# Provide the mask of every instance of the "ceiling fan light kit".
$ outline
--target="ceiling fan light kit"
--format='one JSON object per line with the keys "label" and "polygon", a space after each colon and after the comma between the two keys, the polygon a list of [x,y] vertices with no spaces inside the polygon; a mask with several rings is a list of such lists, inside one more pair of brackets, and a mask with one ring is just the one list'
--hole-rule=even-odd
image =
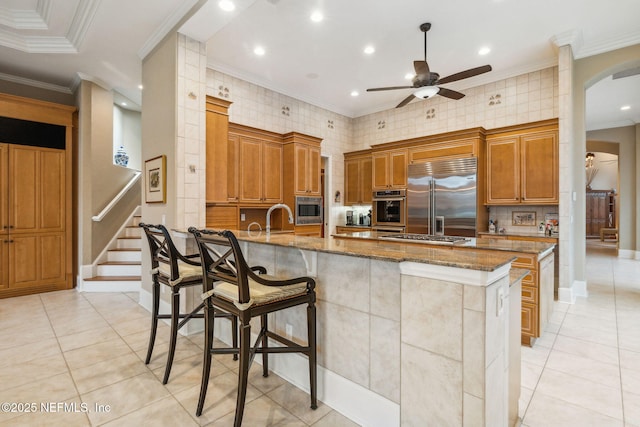
{"label": "ceiling fan light kit", "polygon": [[492,70],[491,65],[486,65],[470,69],[457,73],[451,75],[441,79],[439,74],[435,72],[431,72],[426,59],[427,55],[427,33],[431,27],[431,23],[422,23],[419,28],[424,34],[424,60],[414,60],[415,77],[413,77],[411,86],[398,86],[374,88],[367,89],[368,92],[404,89],[419,89],[411,94],[398,104],[396,108],[403,107],[415,98],[421,98],[426,99],[436,95],[436,94],[450,99],[458,100],[464,97],[464,94],[447,88],[439,87],[439,85],[453,82],[485,73]]}

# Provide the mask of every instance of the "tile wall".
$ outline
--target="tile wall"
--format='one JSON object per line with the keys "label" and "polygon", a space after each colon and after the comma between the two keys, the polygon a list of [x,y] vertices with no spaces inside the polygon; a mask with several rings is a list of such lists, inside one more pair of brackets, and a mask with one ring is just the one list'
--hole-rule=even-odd
{"label": "tile wall", "polygon": [[[558,214],[558,206],[525,206],[521,207],[505,206],[492,206],[490,209],[489,218],[497,221],[498,230],[504,228],[506,233],[538,233],[540,222],[544,223],[546,214],[553,213]],[[534,212],[536,216],[536,225],[531,226],[513,225],[513,212]],[[544,233],[540,233],[541,237]]]}

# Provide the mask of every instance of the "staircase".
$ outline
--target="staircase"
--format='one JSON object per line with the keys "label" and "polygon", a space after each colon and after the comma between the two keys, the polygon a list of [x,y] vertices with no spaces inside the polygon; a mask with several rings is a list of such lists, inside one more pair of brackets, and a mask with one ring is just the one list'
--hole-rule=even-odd
{"label": "staircase", "polygon": [[97,264],[96,275],[97,276],[83,279],[83,286],[82,290],[85,292],[136,292],[140,290],[141,286],[141,258],[142,230],[138,225],[141,218],[139,215],[134,215],[130,224],[126,226],[116,240],[116,248],[107,250],[107,261]]}

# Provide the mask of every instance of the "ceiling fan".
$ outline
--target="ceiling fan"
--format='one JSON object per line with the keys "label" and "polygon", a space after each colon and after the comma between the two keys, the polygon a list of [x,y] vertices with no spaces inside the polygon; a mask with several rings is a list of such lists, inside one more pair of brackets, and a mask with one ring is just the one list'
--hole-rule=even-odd
{"label": "ceiling fan", "polygon": [[492,70],[491,65],[486,65],[470,69],[441,78],[438,73],[431,72],[426,60],[427,46],[427,33],[431,27],[431,23],[422,23],[419,28],[424,34],[424,53],[425,59],[414,61],[415,76],[413,78],[411,86],[398,86],[374,88],[367,89],[368,92],[402,89],[406,89],[410,88],[418,90],[411,94],[395,107],[398,108],[405,106],[415,98],[429,98],[437,94],[451,99],[458,100],[465,96],[464,94],[447,88],[439,87],[439,85],[449,83],[482,74]]}

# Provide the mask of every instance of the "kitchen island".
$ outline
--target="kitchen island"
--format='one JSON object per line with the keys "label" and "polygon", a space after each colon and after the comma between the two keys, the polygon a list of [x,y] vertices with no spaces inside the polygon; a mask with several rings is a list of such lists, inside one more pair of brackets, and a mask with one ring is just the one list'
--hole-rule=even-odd
{"label": "kitchen island", "polygon": [[[509,393],[509,367],[521,361],[511,361],[509,355],[509,310],[511,254],[473,250],[463,251],[373,240],[325,239],[284,234],[249,233],[240,231],[236,233],[246,257],[251,265],[262,264],[272,274],[291,277],[308,275],[316,278],[319,399],[364,426],[441,425],[508,426],[509,401],[517,401],[517,395]],[[290,382],[308,391],[307,361],[300,355],[277,355],[270,360],[270,368]],[[271,322],[281,333],[301,342],[306,342],[305,307],[298,307],[275,314]],[[228,328],[224,327],[215,333],[222,338]]]}
{"label": "kitchen island", "polygon": [[[482,250],[485,254],[500,253],[507,253],[516,257],[511,266],[530,270],[522,281],[521,332],[521,341],[524,345],[533,346],[537,338],[542,334],[551,316],[554,297],[554,283],[557,276],[557,264],[555,260],[557,245],[551,240],[538,241],[527,239],[491,238],[487,234],[480,238],[471,238],[467,241],[446,245],[421,240],[417,241],[406,240],[407,244],[418,246],[426,246],[452,250],[456,252],[464,252]],[[388,239],[393,240],[393,233],[368,232],[346,232],[333,234],[334,238],[347,241],[384,241]]]}

